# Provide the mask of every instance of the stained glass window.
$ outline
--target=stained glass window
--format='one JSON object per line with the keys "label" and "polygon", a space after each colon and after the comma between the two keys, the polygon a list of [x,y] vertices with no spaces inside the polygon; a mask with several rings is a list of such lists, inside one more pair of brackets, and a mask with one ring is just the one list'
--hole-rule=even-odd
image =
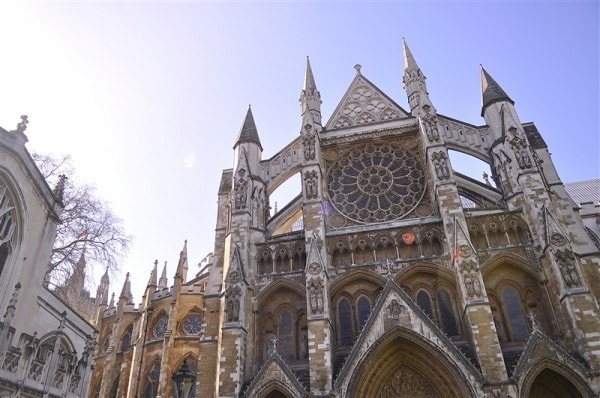
{"label": "stained glass window", "polygon": [[280,314],[279,323],[279,332],[278,351],[283,358],[291,359],[295,359],[295,348],[294,331],[293,320],[292,316],[290,312],[285,310]]}
{"label": "stained glass window", "polygon": [[353,336],[352,317],[352,311],[350,303],[347,299],[342,299],[339,304],[338,308],[338,312],[340,332],[340,346],[351,346],[353,342],[354,334]]}
{"label": "stained glass window", "polygon": [[432,319],[434,319],[432,307],[430,298],[429,294],[425,291],[421,290],[417,295],[417,303],[424,312]]}
{"label": "stained glass window", "polygon": [[450,296],[446,290],[440,289],[437,296],[438,304],[442,327],[446,334],[450,336],[454,336],[458,335],[457,325],[454,313],[453,306]]}
{"label": "stained glass window", "polygon": [[363,223],[380,222],[399,219],[406,215],[419,203],[425,191],[425,175],[419,162],[414,154],[406,149],[394,143],[370,143],[361,148],[356,148],[348,153],[330,167],[327,177],[328,192],[331,203],[338,212],[355,221]]}
{"label": "stained glass window", "polygon": [[510,326],[512,338],[515,341],[526,341],[529,333],[527,324],[523,310],[521,305],[521,301],[519,296],[515,289],[511,287],[505,287],[502,293],[503,300]]}
{"label": "stained glass window", "polygon": [[365,296],[361,296],[358,301],[357,305],[358,315],[358,325],[359,323],[361,330],[368,318],[371,311],[371,306],[369,301]]}

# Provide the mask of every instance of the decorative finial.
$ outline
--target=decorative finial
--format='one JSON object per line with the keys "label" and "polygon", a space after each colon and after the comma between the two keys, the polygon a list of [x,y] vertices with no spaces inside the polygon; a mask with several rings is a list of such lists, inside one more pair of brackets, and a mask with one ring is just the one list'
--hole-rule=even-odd
{"label": "decorative finial", "polygon": [[359,76],[361,73],[361,66],[360,64],[356,64],[354,67],[354,68]]}
{"label": "decorative finial", "polygon": [[487,173],[484,170],[483,175],[484,182],[487,184],[485,185],[491,186],[491,184],[488,178],[489,177]]}
{"label": "decorative finial", "polygon": [[21,118],[21,122],[17,124],[17,131],[21,133],[23,133],[27,128],[28,123],[29,123],[27,115],[22,115]]}
{"label": "decorative finial", "polygon": [[56,199],[62,203],[62,202],[64,198],[64,193],[65,185],[67,178],[64,174],[60,174],[62,175],[59,175],[59,180],[55,187],[53,191],[53,193]]}

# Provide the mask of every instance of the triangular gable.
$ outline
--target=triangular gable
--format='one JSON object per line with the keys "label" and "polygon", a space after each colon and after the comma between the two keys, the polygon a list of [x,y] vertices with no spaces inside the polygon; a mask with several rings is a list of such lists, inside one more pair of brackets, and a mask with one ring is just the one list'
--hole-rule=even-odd
{"label": "triangular gable", "polygon": [[536,367],[536,365],[545,360],[549,360],[567,367],[584,379],[587,371],[584,365],[559,346],[541,331],[536,327],[529,338],[525,348],[513,370],[512,377],[520,376],[525,378],[527,373]]}
{"label": "triangular gable", "polygon": [[565,246],[568,242],[568,235],[564,231],[559,225],[553,216],[545,206],[544,206],[543,210],[544,214],[545,230],[545,245],[544,249],[552,245],[558,247]]}
{"label": "triangular gable", "polygon": [[273,352],[260,369],[255,377],[241,396],[248,398],[252,398],[261,396],[271,388],[276,388],[292,394],[294,396],[304,396],[308,393],[305,388],[300,382],[296,376],[277,352]]}
{"label": "triangular gable", "polygon": [[326,130],[331,130],[392,120],[397,120],[408,117],[410,115],[359,72],[355,77],[330,118],[326,125]]}
{"label": "triangular gable", "polygon": [[421,336],[423,342],[449,354],[453,361],[468,378],[482,380],[482,375],[478,370],[408,295],[390,277],[379,299],[368,319],[344,365],[335,383],[335,389],[339,391],[344,389],[351,381],[352,377],[377,341],[385,335],[397,329],[404,329],[408,334]]}

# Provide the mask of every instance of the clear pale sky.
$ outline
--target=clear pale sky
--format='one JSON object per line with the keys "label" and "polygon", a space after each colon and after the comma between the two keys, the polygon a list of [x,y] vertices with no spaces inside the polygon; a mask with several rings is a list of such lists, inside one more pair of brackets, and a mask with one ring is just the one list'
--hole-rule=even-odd
{"label": "clear pale sky", "polygon": [[212,250],[216,217],[216,196],[222,169],[233,167],[233,145],[250,103],[267,159],[300,133],[299,98],[307,55],[323,100],[322,111],[326,121],[355,75],[354,64],[361,64],[363,74],[405,109],[409,109],[402,83],[402,36],[406,41],[427,79],[430,96],[439,113],[481,126],[480,63],[514,100],[521,121],[533,121],[547,142],[563,182],[600,177],[599,78],[599,6],[597,1],[561,2],[324,2],[46,2],[0,1],[0,126],[14,130],[21,114],[29,115],[28,149],[35,152],[72,155],[79,179],[94,184],[124,222],[127,231],[136,237],[129,255],[123,262],[121,274],[113,275],[111,290],[119,294],[126,270],[132,272],[134,301],[139,302],[155,259],[167,263],[170,284],[184,239],[188,240],[190,275],[196,274],[198,262]]}

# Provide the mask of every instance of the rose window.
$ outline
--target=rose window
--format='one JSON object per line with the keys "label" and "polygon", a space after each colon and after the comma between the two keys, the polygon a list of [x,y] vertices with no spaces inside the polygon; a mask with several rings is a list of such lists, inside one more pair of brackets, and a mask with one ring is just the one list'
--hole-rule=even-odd
{"label": "rose window", "polygon": [[328,192],[331,203],[338,212],[355,221],[363,223],[391,221],[402,218],[415,208],[422,198],[425,191],[425,176],[418,158],[411,152],[393,143],[375,143],[354,149],[338,160],[330,167],[327,177]]}

